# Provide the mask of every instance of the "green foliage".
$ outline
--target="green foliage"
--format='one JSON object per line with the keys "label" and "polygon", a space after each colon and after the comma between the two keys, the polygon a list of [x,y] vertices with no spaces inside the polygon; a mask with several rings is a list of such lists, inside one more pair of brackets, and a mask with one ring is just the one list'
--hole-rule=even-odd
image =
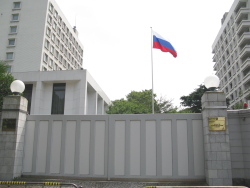
{"label": "green foliage", "polygon": [[[202,95],[207,91],[209,91],[205,86],[201,84],[198,89],[197,87],[193,92],[186,96],[182,96],[180,99],[182,100],[181,105],[182,105],[189,108],[184,109],[186,110],[184,111],[190,111],[187,113],[201,113],[202,108],[201,99]],[[230,100],[227,98],[226,99],[226,103],[228,107],[230,103]],[[178,112],[182,113],[181,111]]]}
{"label": "green foliage", "polygon": [[243,109],[244,108],[243,104],[245,103],[243,102],[237,102],[232,108],[235,110],[239,109]]}
{"label": "green foliage", "polygon": [[[152,113],[152,90],[144,90],[142,91],[133,91],[131,92],[126,96],[127,100],[123,99],[112,101],[112,104],[108,106],[108,110],[107,111],[108,114],[148,114]],[[172,102],[171,100],[165,100],[165,99],[161,97],[160,99],[156,100],[156,96],[154,93],[154,107],[155,113],[174,113],[177,111],[177,107],[173,107]]]}
{"label": "green foliage", "polygon": [[176,113],[192,113],[192,112],[189,108],[185,108],[180,110]]}
{"label": "green foliage", "polygon": [[0,62],[0,111],[2,111],[3,100],[3,96],[4,97],[8,95],[12,94],[10,88],[10,84],[14,81],[14,77],[9,73],[7,71],[8,66],[7,65],[5,62],[1,61]]}
{"label": "green foliage", "polygon": [[181,105],[185,106],[186,107],[190,107],[187,109],[189,109],[191,113],[201,113],[202,108],[201,99],[202,95],[207,91],[209,90],[203,85],[199,85],[199,88],[195,89],[195,91],[193,91],[193,92],[186,96],[182,96],[180,99],[182,100]]}

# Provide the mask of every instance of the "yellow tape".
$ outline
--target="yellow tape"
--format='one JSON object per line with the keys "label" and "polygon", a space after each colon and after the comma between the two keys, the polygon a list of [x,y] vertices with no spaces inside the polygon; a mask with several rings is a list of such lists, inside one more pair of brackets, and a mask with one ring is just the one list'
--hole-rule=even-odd
{"label": "yellow tape", "polygon": [[11,181],[10,181],[0,181],[0,184],[15,185],[23,185],[27,183],[25,182]]}
{"label": "yellow tape", "polygon": [[44,182],[44,185],[60,185],[60,182]]}

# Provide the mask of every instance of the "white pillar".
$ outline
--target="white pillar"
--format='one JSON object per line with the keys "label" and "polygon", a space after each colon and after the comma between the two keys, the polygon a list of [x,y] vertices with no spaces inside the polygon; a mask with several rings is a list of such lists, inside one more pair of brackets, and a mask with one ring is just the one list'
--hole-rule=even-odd
{"label": "white pillar", "polygon": [[96,91],[92,89],[88,89],[87,94],[87,115],[97,115],[97,102],[98,96]]}

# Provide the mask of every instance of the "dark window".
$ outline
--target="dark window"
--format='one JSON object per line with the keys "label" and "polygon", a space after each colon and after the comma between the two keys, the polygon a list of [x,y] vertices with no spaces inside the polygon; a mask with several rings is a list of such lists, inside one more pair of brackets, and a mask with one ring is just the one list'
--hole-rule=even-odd
{"label": "dark window", "polygon": [[52,103],[51,114],[64,114],[64,110],[65,96],[65,88],[66,84],[64,83],[57,83],[53,84],[53,90],[52,99]]}
{"label": "dark window", "polygon": [[21,2],[14,2],[14,9],[20,9],[21,7]]}
{"label": "dark window", "polygon": [[23,93],[23,95],[28,101],[28,105],[27,110],[30,115],[30,112],[31,108],[32,96],[33,84],[25,84],[25,89]]}

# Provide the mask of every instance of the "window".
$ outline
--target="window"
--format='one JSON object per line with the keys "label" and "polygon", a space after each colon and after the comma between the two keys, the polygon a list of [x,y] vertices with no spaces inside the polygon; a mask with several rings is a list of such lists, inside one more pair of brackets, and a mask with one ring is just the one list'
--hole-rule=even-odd
{"label": "window", "polygon": [[63,58],[61,54],[59,57],[59,62],[63,62],[62,61]]}
{"label": "window", "polygon": [[59,53],[56,49],[55,51],[55,56],[58,60],[59,54]]}
{"label": "window", "polygon": [[60,46],[60,50],[63,52],[64,51],[64,47],[62,43]]}
{"label": "window", "polygon": [[68,39],[66,37],[65,42],[66,46],[68,46]]}
{"label": "window", "polygon": [[45,48],[49,49],[50,44],[48,40],[45,40]]}
{"label": "window", "polygon": [[51,25],[52,22],[52,18],[49,14],[47,22],[48,21]]}
{"label": "window", "polygon": [[57,33],[60,37],[61,31],[58,27]]}
{"label": "window", "polygon": [[17,26],[10,26],[10,33],[17,33]]}
{"label": "window", "polygon": [[7,70],[6,70],[9,74],[11,71],[12,66],[11,68],[11,66],[7,66]]}
{"label": "window", "polygon": [[48,61],[48,56],[45,52],[43,59],[43,61],[47,63]]}
{"label": "window", "polygon": [[20,9],[21,7],[21,2],[14,2],[13,4],[13,8],[16,9]]}
{"label": "window", "polygon": [[64,41],[65,35],[63,33],[61,36],[62,41]]}
{"label": "window", "polygon": [[68,53],[66,48],[64,48],[64,54],[66,58]]}
{"label": "window", "polygon": [[54,22],[53,21],[53,26],[52,26],[55,31],[57,27],[57,24]]}
{"label": "window", "polygon": [[58,66],[55,62],[54,65],[54,70],[58,70]]}
{"label": "window", "polygon": [[42,68],[43,71],[47,71],[47,68],[45,67]]}
{"label": "window", "polygon": [[54,13],[54,17],[57,19],[58,14],[56,10]]}
{"label": "window", "polygon": [[14,53],[13,52],[10,52],[6,53],[6,59],[9,60],[13,60],[14,56]]}
{"label": "window", "polygon": [[59,46],[60,44],[60,40],[58,39],[56,39],[56,46]]}
{"label": "window", "polygon": [[58,21],[59,25],[61,25],[62,19],[59,15]]}
{"label": "window", "polygon": [[53,12],[53,10],[54,8],[52,4],[50,4],[49,6],[49,10],[52,14]]}
{"label": "window", "polygon": [[46,33],[50,38],[51,33],[51,29],[47,27]]}
{"label": "window", "polygon": [[53,67],[53,60],[51,59],[49,59],[49,66],[52,67]]}
{"label": "window", "polygon": [[54,48],[51,44],[50,49],[50,53],[54,54]]}
{"label": "window", "polygon": [[25,84],[25,89],[23,93],[23,95],[28,101],[28,105],[27,110],[30,115],[30,112],[31,108],[32,96],[33,84]]}
{"label": "window", "polygon": [[53,86],[52,101],[51,114],[64,114],[64,110],[65,96],[65,90],[66,84],[64,83],[54,83]]}
{"label": "window", "polygon": [[15,44],[15,39],[8,39],[8,45],[10,46],[14,46]]}
{"label": "window", "polygon": [[19,19],[19,14],[12,14],[12,21],[18,21]]}
{"label": "window", "polygon": [[51,39],[54,43],[55,40],[55,34],[52,34]]}
{"label": "window", "polygon": [[65,29],[65,23],[63,21],[62,28],[64,31]]}

